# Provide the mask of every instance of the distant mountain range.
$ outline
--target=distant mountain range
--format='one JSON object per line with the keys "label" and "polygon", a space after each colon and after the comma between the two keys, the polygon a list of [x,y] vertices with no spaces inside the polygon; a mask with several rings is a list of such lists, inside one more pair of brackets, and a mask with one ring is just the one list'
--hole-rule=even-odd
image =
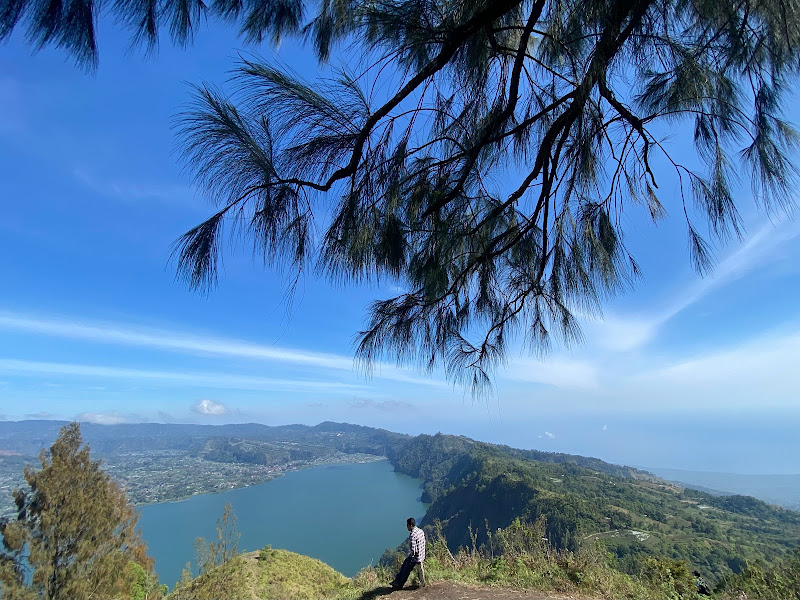
{"label": "distant mountain range", "polygon": [[[611,464],[592,457],[518,449],[479,442],[465,437],[439,434],[412,436],[356,425],[326,422],[316,426],[294,425],[274,427],[255,424],[215,426],[158,424],[102,425],[83,424],[81,429],[95,456],[102,456],[110,472],[125,485],[141,484],[138,491],[158,489],[157,501],[215,490],[221,477],[225,486],[256,484],[289,469],[340,460],[360,460],[386,456],[398,471],[423,480],[423,501],[431,503],[422,524],[441,533],[450,547],[491,545],[495,531],[511,526],[517,518],[524,521],[546,520],[546,540],[557,549],[574,550],[586,544],[602,543],[615,557],[618,568],[634,573],[648,555],[686,560],[714,580],[739,570],[745,563],[758,560],[772,562],[797,546],[800,539],[800,514],[748,496],[715,494],[686,488],[639,469]],[[0,422],[0,497],[21,481],[21,464],[34,461],[39,449],[50,446],[63,423],[48,421]],[[711,489],[731,487],[713,482],[705,485]]]}

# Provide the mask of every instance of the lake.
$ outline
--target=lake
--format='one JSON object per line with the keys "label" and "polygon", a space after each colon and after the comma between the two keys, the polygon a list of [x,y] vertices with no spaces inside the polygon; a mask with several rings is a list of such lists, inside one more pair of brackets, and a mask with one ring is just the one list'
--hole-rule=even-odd
{"label": "lake", "polygon": [[350,577],[363,567],[376,563],[386,548],[398,546],[408,536],[404,520],[411,516],[421,519],[428,507],[419,500],[421,481],[395,472],[391,464],[385,461],[360,464],[335,464],[294,471],[266,483],[216,494],[198,495],[182,501],[140,506],[140,527],[161,582],[173,587],[187,562],[192,561],[196,573],[194,541],[197,536],[216,541],[216,522],[222,516],[225,503],[230,502],[238,518],[237,527],[240,534],[239,551],[259,550],[267,544],[317,558]]}

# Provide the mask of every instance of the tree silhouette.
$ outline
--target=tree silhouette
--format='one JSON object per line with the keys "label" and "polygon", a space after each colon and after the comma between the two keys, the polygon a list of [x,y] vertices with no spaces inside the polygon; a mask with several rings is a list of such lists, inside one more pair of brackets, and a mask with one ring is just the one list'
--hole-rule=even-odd
{"label": "tree silhouette", "polygon": [[[574,313],[598,311],[604,299],[632,284],[639,270],[622,241],[625,217],[638,205],[657,222],[670,208],[686,218],[691,260],[701,273],[713,264],[712,243],[742,235],[742,226],[733,192],[739,175],[750,178],[756,202],[770,210],[789,206],[796,172],[791,160],[797,133],[783,117],[782,101],[797,79],[800,6],[796,0],[327,0],[310,5],[300,0],[146,0],[87,1],[1,0],[0,40],[24,22],[32,44],[62,46],[89,68],[98,62],[94,23],[101,7],[131,28],[133,41],[153,46],[163,25],[178,44],[190,41],[204,14],[238,24],[245,40],[257,43],[298,35],[308,40],[323,65],[340,49],[349,47],[350,64],[331,78],[310,82],[258,59],[244,60],[235,73],[231,95],[209,86],[196,87],[193,107],[180,117],[178,127],[183,156],[200,189],[219,205],[218,211],[177,241],[178,270],[194,288],[215,284],[222,237],[227,232],[247,237],[264,258],[302,271],[311,267],[335,280],[349,283],[390,279],[403,293],[373,303],[357,352],[366,365],[383,355],[433,368],[441,366],[449,376],[480,390],[489,380],[491,369],[506,356],[509,340],[522,337],[533,350],[546,350],[553,340],[571,342],[581,336]],[[692,137],[696,156],[676,155],[664,133],[683,126]],[[678,192],[664,194],[658,183],[674,176]]]}

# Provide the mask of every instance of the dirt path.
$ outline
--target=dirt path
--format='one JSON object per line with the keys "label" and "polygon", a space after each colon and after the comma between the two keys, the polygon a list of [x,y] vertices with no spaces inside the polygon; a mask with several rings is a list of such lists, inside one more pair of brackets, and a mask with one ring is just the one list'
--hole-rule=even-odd
{"label": "dirt path", "polygon": [[423,588],[418,588],[414,586],[397,591],[393,591],[389,588],[380,588],[364,596],[362,600],[381,598],[388,600],[586,600],[577,596],[555,593],[551,593],[507,587],[472,586],[465,584],[448,581],[436,581]]}

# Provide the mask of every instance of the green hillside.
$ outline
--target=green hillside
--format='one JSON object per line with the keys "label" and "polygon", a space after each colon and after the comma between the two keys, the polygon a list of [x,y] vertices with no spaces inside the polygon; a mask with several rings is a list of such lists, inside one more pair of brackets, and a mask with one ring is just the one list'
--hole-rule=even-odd
{"label": "green hillside", "polygon": [[617,566],[625,572],[636,573],[647,556],[684,560],[713,581],[740,571],[747,562],[764,561],[770,564],[800,545],[800,513],[766,504],[758,499],[742,496],[720,497],[668,483],[640,471],[581,457],[520,451],[452,436],[417,436],[391,457],[398,470],[425,479],[425,498],[432,503],[423,522],[430,527],[438,520],[451,551],[467,545],[487,545],[490,532],[510,526],[517,518],[530,523],[544,517],[548,542],[557,549],[574,551],[600,542],[615,555]]}
{"label": "green hillside", "polygon": [[326,564],[316,559],[284,550],[272,549],[267,547],[259,551],[241,554],[225,564],[192,580],[185,581],[168,596],[173,600],[197,600],[227,598],[235,598],[239,600],[253,600],[267,598],[274,600],[309,600],[335,597],[351,585],[349,579]]}
{"label": "green hillside", "polygon": [[578,552],[554,551],[543,541],[541,523],[527,524],[515,520],[509,527],[493,534],[493,552],[479,552],[463,548],[454,554],[450,552],[436,530],[429,536],[425,570],[428,587],[420,589],[417,575],[412,575],[405,592],[393,593],[389,585],[397,569],[397,563],[366,567],[350,580],[321,562],[290,552],[266,548],[258,552],[236,556],[227,563],[175,589],[167,600],[256,600],[373,600],[390,594],[394,597],[445,600],[484,600],[494,598],[506,600],[555,600],[569,598],[616,600],[699,600],[710,597],[720,600],[788,600],[800,598],[800,550],[768,568],[758,564],[746,567],[741,573],[722,580],[715,590],[704,587],[684,561],[647,558],[638,573],[630,575],[615,569],[607,554],[595,546]]}

